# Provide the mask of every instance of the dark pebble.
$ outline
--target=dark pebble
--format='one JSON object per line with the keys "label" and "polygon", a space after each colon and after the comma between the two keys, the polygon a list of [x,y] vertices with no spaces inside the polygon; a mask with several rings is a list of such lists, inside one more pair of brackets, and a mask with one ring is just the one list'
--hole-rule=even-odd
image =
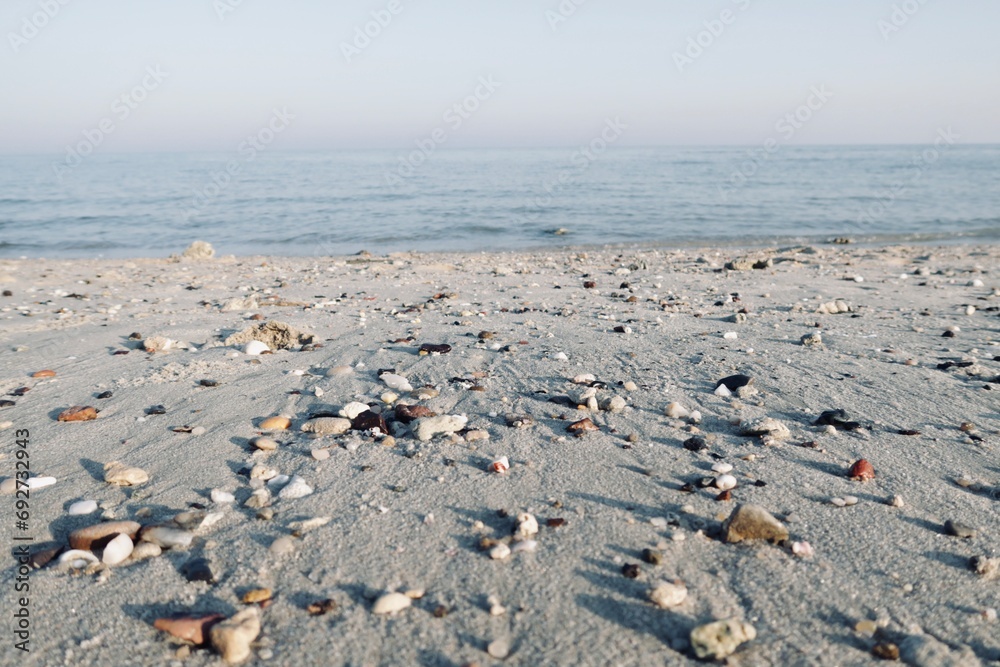
{"label": "dark pebble", "polygon": [[882,642],[875,645],[872,649],[872,653],[874,656],[883,660],[890,660],[892,661],[899,660],[900,656],[900,652],[898,646],[894,644],[886,642]]}
{"label": "dark pebble", "polygon": [[812,423],[815,425],[832,425],[843,430],[853,431],[861,427],[861,423],[850,420],[846,411],[841,409],[823,411],[818,418]]}
{"label": "dark pebble", "polygon": [[654,549],[647,549],[649,548],[643,550],[642,555],[642,560],[647,563],[654,565],[660,565],[663,561],[664,558],[662,552]]}
{"label": "dark pebble", "polygon": [[129,340],[142,340],[143,338],[142,334],[138,332],[134,332],[129,335]]}
{"label": "dark pebble", "polygon": [[974,528],[962,523],[949,520],[945,524],[945,530],[947,534],[957,537],[967,539],[974,538],[978,532]]}
{"label": "dark pebble", "polygon": [[311,615],[317,616],[320,615],[324,615],[336,609],[337,605],[335,601],[331,599],[326,599],[319,601],[310,603],[306,608],[307,612]]}
{"label": "dark pebble", "polygon": [[561,527],[566,524],[566,519],[559,517],[555,518],[551,518],[546,521],[547,527],[554,528]]}
{"label": "dark pebble", "polygon": [[368,410],[358,415],[352,422],[351,428],[355,430],[365,431],[378,428],[383,434],[388,434],[389,432],[385,419],[380,414],[376,414]]}
{"label": "dark pebble", "polygon": [[11,391],[12,395],[20,397],[25,395],[30,391],[30,387],[21,387]]}
{"label": "dark pebble", "polygon": [[204,387],[218,387],[220,383],[218,381],[207,379],[203,379],[198,383]]}
{"label": "dark pebble", "polygon": [[435,618],[443,618],[447,616],[450,611],[448,607],[444,605],[438,605],[433,611],[432,613]]}
{"label": "dark pebble", "polygon": [[164,405],[155,405],[146,409],[145,412],[148,415],[159,415],[166,414],[167,410]]}
{"label": "dark pebble", "polygon": [[3,292],[3,296],[5,297],[9,297],[13,296],[13,292],[10,290],[4,290]]}
{"label": "dark pebble", "polygon": [[13,401],[9,400],[0,400],[0,408],[7,408],[15,406],[17,404]]}
{"label": "dark pebble", "polygon": [[719,380],[715,387],[716,390],[720,385],[725,385],[727,389],[733,392],[737,391],[740,388],[748,385],[752,383],[753,379],[747,375],[737,374]]}
{"label": "dark pebble", "polygon": [[191,582],[200,581],[211,583],[215,583],[217,580],[209,562],[206,558],[198,557],[187,562],[181,569],[182,573]]}
{"label": "dark pebble", "polygon": [[582,286],[586,289],[594,289],[597,287],[597,283],[594,281],[585,281]]}
{"label": "dark pebble", "polygon": [[638,578],[641,572],[639,565],[635,564],[627,564],[622,567],[622,572],[625,577],[630,579],[634,579]]}
{"label": "dark pebble", "polygon": [[942,337],[951,338],[952,338],[956,337],[956,333],[953,331],[947,330],[949,331],[945,331],[942,335]]}
{"label": "dark pebble", "polygon": [[708,445],[704,437],[700,436],[694,436],[684,441],[683,445],[684,449],[694,452],[703,451],[701,450],[707,449]]}
{"label": "dark pebble", "polygon": [[98,394],[96,396],[97,399],[108,399],[112,397],[113,393],[110,391],[106,391]]}
{"label": "dark pebble", "polygon": [[453,348],[447,344],[431,344],[425,343],[420,346],[419,351],[419,355],[436,355],[449,353]]}

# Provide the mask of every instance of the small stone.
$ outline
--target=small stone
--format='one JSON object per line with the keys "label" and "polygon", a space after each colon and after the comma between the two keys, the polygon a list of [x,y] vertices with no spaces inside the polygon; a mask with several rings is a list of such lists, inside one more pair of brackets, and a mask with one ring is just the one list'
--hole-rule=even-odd
{"label": "small stone", "polygon": [[[340,435],[347,432],[351,427],[351,423],[350,418],[317,418],[308,421],[302,425],[301,429],[303,432],[314,433],[320,435]],[[364,411],[368,411],[368,406],[364,406]]]}
{"label": "small stone", "polygon": [[45,369],[47,370],[42,370],[32,373],[31,377],[36,379],[47,378],[51,378],[57,375],[54,370]]}
{"label": "small stone", "polygon": [[975,556],[970,559],[969,564],[970,568],[978,575],[988,580],[1000,577],[1000,558],[992,558],[984,556]]}
{"label": "small stone", "polygon": [[163,553],[161,547],[150,542],[141,542],[135,544],[130,557],[131,561],[136,562],[143,560],[160,556]]}
{"label": "small stone", "polygon": [[167,526],[152,526],[142,530],[140,537],[142,541],[149,542],[163,548],[186,548],[190,546],[194,538],[194,533],[184,530]]}
{"label": "small stone", "polygon": [[278,495],[282,499],[298,499],[304,497],[313,493],[313,488],[309,486],[303,478],[296,475],[291,478],[287,485],[282,488]]}
{"label": "small stone", "polygon": [[215,251],[211,244],[203,241],[198,240],[193,242],[183,251],[182,256],[184,259],[197,260],[206,260],[214,257]]}
{"label": "small stone", "polygon": [[682,442],[684,449],[694,452],[701,451],[708,448],[707,440],[702,436],[694,436]]}
{"label": "small stone", "polygon": [[752,420],[741,425],[740,431],[742,435],[753,436],[766,436],[773,439],[780,440],[787,439],[791,434],[787,426],[778,420],[770,417],[766,417]]}
{"label": "small stone", "polygon": [[802,346],[809,347],[823,347],[823,340],[821,335],[818,331],[808,334],[801,337],[800,341]]}
{"label": "small stone", "polygon": [[97,511],[98,505],[96,501],[91,500],[75,501],[68,509],[68,514],[74,516],[90,514]]}
{"label": "small stone", "polygon": [[492,657],[498,660],[504,660],[509,656],[510,650],[509,642],[504,639],[498,639],[489,643],[487,647],[487,653]]}
{"label": "small stone", "polygon": [[394,415],[397,421],[408,424],[418,419],[425,418],[436,417],[437,413],[422,405],[397,404],[394,408]]}
{"label": "small stone", "polygon": [[508,558],[511,554],[511,550],[507,544],[501,542],[493,546],[489,551],[490,558],[494,560],[502,560]]}
{"label": "small stone", "polygon": [[405,377],[392,373],[385,373],[380,376],[380,379],[391,389],[398,391],[408,392],[413,390],[412,386]]}
{"label": "small stone", "polygon": [[663,561],[664,557],[662,552],[655,549],[646,548],[642,552],[642,560],[647,563],[654,565],[660,565]]}
{"label": "small stone", "polygon": [[106,482],[113,485],[122,486],[133,486],[142,484],[148,481],[148,474],[142,469],[128,466],[118,461],[112,461],[104,465],[104,477]]}
{"label": "small stone", "polygon": [[714,484],[719,490],[726,491],[735,488],[737,485],[737,480],[733,475],[724,474],[715,478]]}
{"label": "small stone", "polygon": [[362,413],[369,411],[369,405],[355,401],[347,404],[337,412],[340,416],[349,420],[353,420]]}
{"label": "small stone", "polygon": [[894,507],[899,508],[904,507],[904,499],[899,495],[894,495],[891,499],[889,504]]}
{"label": "small stone", "polygon": [[687,418],[690,414],[690,412],[678,402],[671,402],[666,406],[665,413],[669,418],[678,419]]}
{"label": "small stone", "polygon": [[595,425],[590,418],[585,418],[567,426],[567,431],[580,436],[587,432],[599,431],[599,427]]}
{"label": "small stone", "polygon": [[57,483],[57,479],[55,477],[47,476],[41,476],[39,477],[33,477],[28,479],[26,483],[29,490],[36,490],[48,487]]}
{"label": "small stone", "polygon": [[874,645],[872,649],[872,654],[876,657],[883,660],[892,661],[900,660],[900,651],[898,646],[892,643],[886,642],[881,642]]}
{"label": "small stone", "polygon": [[264,342],[256,340],[253,340],[245,344],[243,351],[247,356],[258,356],[262,354],[271,352],[271,348]]}
{"label": "small stone", "polygon": [[99,417],[96,409],[90,406],[73,406],[61,412],[56,419],[60,422],[79,422],[95,420]]}
{"label": "small stone", "polygon": [[604,402],[602,406],[604,410],[614,413],[618,413],[623,411],[627,407],[627,403],[625,399],[616,395]]}
{"label": "small stone", "polygon": [[873,621],[868,619],[864,619],[855,624],[855,631],[868,637],[873,636],[878,629],[878,625]]}
{"label": "small stone", "polygon": [[728,543],[736,543],[748,540],[767,540],[773,542],[780,542],[788,539],[789,534],[787,528],[764,509],[758,506],[747,504],[737,506],[723,526],[724,541]]}
{"label": "small stone", "polygon": [[412,599],[404,594],[396,592],[385,594],[379,597],[373,605],[372,613],[378,615],[394,614],[407,608],[412,605]]}
{"label": "small stone", "polygon": [[325,599],[323,600],[309,603],[306,608],[307,612],[311,615],[316,616],[324,615],[336,609],[337,605],[335,601],[331,599]]}
{"label": "small stone", "polygon": [[206,582],[212,584],[216,583],[217,578],[208,559],[201,557],[196,557],[185,563],[181,568],[181,572],[189,582]]}
{"label": "small stone", "polygon": [[809,542],[801,541],[802,542],[797,541],[792,543],[791,550],[793,555],[805,559],[812,558],[815,554],[814,549]]}
{"label": "small stone", "polygon": [[429,441],[437,434],[448,434],[455,433],[461,430],[466,426],[468,419],[465,415],[440,415],[442,416],[429,417],[417,419],[411,428],[419,440],[424,442]]}
{"label": "small stone", "polygon": [[635,564],[625,564],[622,568],[622,573],[624,577],[631,579],[635,579],[639,577],[641,573],[641,569],[639,565]]}
{"label": "small stone", "polygon": [[491,463],[489,467],[490,471],[495,473],[502,474],[506,473],[509,469],[510,465],[508,457],[502,456]]}
{"label": "small stone", "polygon": [[116,535],[123,534],[130,538],[130,541],[135,539],[141,528],[139,523],[132,521],[115,521],[102,523],[75,530],[69,534],[68,541],[71,548],[89,551],[103,547]]}
{"label": "small stone", "polygon": [[424,343],[419,347],[418,354],[422,356],[431,355],[435,356],[449,353],[453,348],[447,344],[436,344]]}
{"label": "small stone", "polygon": [[197,646],[207,643],[209,629],[226,617],[220,614],[211,614],[203,617],[188,617],[160,618],[155,620],[153,624],[155,628],[168,633],[177,638]]}
{"label": "small stone", "polygon": [[272,451],[277,450],[279,443],[271,438],[263,437],[255,437],[250,442],[251,446],[258,450],[265,451]]}
{"label": "small stone", "polygon": [[218,489],[213,489],[210,494],[211,501],[218,504],[227,504],[235,501],[235,497],[232,493]]}
{"label": "small stone", "polygon": [[143,349],[148,353],[152,354],[160,352],[166,352],[174,347],[175,341],[162,336],[155,336],[147,338],[143,342]]}
{"label": "small stone", "polygon": [[680,581],[672,583],[666,582],[661,582],[649,591],[649,597],[652,602],[662,609],[667,609],[676,607],[682,604],[686,599],[688,595],[687,587]]}
{"label": "small stone", "polygon": [[516,534],[522,537],[531,537],[537,534],[539,530],[538,522],[534,516],[525,512],[517,515],[517,523]]}
{"label": "small stone", "polygon": [[271,502],[270,492],[265,488],[260,488],[252,492],[249,498],[244,502],[244,506],[253,509],[260,509],[269,506]]}
{"label": "small stone", "polygon": [[951,520],[945,521],[945,532],[949,535],[965,539],[970,539],[976,537],[977,531],[973,528],[965,524]]}
{"label": "small stone", "polygon": [[101,558],[102,562],[110,566],[115,566],[125,561],[132,553],[134,546],[132,539],[126,534],[119,534],[105,545]]}
{"label": "small stone", "polygon": [[244,594],[241,599],[244,604],[255,604],[267,601],[272,598],[272,590],[268,588],[263,588],[259,589],[253,589]]}
{"label": "small stone", "polygon": [[707,624],[694,628],[690,634],[690,642],[696,656],[700,659],[710,658],[716,660],[721,660],[733,654],[741,644],[755,639],[757,634],[755,628],[748,623],[731,619]]}
{"label": "small stone", "polygon": [[291,419],[284,416],[276,416],[274,417],[266,418],[261,421],[259,428],[264,431],[287,430],[291,425]]}
{"label": "small stone", "polygon": [[251,652],[250,645],[261,632],[259,611],[258,607],[249,607],[242,610],[229,619],[220,622],[212,626],[209,631],[210,640],[212,645],[228,664],[236,664],[250,657]]}
{"label": "small stone", "polygon": [[623,387],[626,391],[633,392],[639,389],[638,385],[632,381],[628,381],[624,383]]}

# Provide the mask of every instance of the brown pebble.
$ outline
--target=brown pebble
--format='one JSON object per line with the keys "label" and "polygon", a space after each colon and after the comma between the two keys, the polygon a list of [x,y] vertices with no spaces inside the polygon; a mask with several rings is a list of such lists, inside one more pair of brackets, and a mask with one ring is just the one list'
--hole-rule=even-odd
{"label": "brown pebble", "polygon": [[153,624],[155,628],[168,633],[182,640],[190,642],[196,645],[202,645],[207,642],[209,631],[211,627],[226,618],[220,614],[213,614],[202,617],[189,617],[163,618],[156,619]]}
{"label": "brown pebble", "polygon": [[47,370],[41,370],[33,373],[31,377],[36,378],[49,378],[57,376],[55,371],[46,369]]}
{"label": "brown pebble", "polygon": [[74,422],[89,421],[97,419],[98,414],[95,408],[88,406],[73,406],[61,412],[58,416],[58,421],[63,422]]}
{"label": "brown pebble", "polygon": [[337,603],[331,599],[324,599],[324,600],[313,602],[307,605],[306,609],[309,614],[314,616],[323,615],[335,610],[337,607]]}
{"label": "brown pebble", "polygon": [[882,642],[875,645],[872,649],[872,653],[874,656],[883,660],[899,660],[900,656],[900,652],[898,646],[892,643]]}
{"label": "brown pebble", "polygon": [[260,424],[260,429],[265,431],[280,430],[287,430],[291,425],[291,421],[289,418],[282,416],[274,416],[276,417],[265,418]]}
{"label": "brown pebble", "polygon": [[625,564],[622,568],[622,574],[627,578],[631,579],[635,579],[639,577],[641,573],[640,567],[636,564]]}
{"label": "brown pebble", "polygon": [[663,553],[657,550],[648,548],[643,550],[642,554],[642,558],[644,562],[654,565],[660,565],[663,561],[664,558]]}
{"label": "brown pebble", "polygon": [[590,418],[585,418],[569,425],[566,430],[577,435],[581,435],[587,432],[598,431],[599,429]]}
{"label": "brown pebble", "polygon": [[447,606],[443,605],[439,605],[432,611],[434,618],[443,618],[449,614],[450,610]]}
{"label": "brown pebble", "polygon": [[272,596],[272,590],[267,588],[263,588],[261,589],[253,589],[244,594],[242,598],[243,603],[248,604],[261,603],[270,600]]}
{"label": "brown pebble", "polygon": [[854,481],[867,481],[875,478],[875,471],[871,463],[865,459],[860,459],[851,466],[847,476]]}
{"label": "brown pebble", "polygon": [[76,530],[70,533],[68,540],[70,545],[73,549],[86,550],[101,546],[115,536],[119,534],[127,534],[134,542],[141,527],[139,523],[132,521],[116,521],[97,524]]}
{"label": "brown pebble", "polygon": [[582,286],[586,289],[594,289],[597,287],[597,283],[594,281],[585,281]]}
{"label": "brown pebble", "polygon": [[732,501],[732,495],[730,490],[725,490],[717,495],[715,498],[716,501]]}
{"label": "brown pebble", "polygon": [[551,518],[546,521],[546,525],[551,528],[563,527],[566,523],[566,519],[559,517],[555,518]]}
{"label": "brown pebble", "polygon": [[959,427],[960,430],[964,432],[970,432],[976,429],[975,425],[970,422],[963,422]]}

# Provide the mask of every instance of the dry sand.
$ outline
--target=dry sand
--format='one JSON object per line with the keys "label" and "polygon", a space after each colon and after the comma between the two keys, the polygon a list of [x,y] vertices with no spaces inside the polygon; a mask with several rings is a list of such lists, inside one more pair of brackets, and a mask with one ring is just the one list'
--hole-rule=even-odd
{"label": "dry sand", "polygon": [[[0,339],[0,394],[31,388],[0,412],[0,477],[14,476],[17,429],[28,429],[32,476],[55,476],[57,484],[31,492],[29,530],[15,530],[14,496],[0,496],[0,539],[13,549],[15,535],[33,536],[32,550],[65,543],[70,531],[111,517],[155,525],[199,504],[223,516],[187,548],[90,574],[45,567],[30,574],[31,653],[13,649],[16,566],[3,568],[3,665],[211,665],[222,661],[210,648],[192,648],[153,627],[153,620],[181,612],[233,616],[251,588],[274,590],[248,665],[695,665],[688,639],[692,627],[730,617],[752,623],[757,634],[728,660],[737,665],[879,665],[871,650],[878,642],[904,645],[904,659],[914,665],[1000,665],[1000,625],[987,610],[1000,606],[1000,581],[973,573],[970,556],[1000,556],[1000,413],[1000,247],[820,247],[749,252],[774,264],[759,270],[727,271],[733,250],[597,249],[494,254],[327,258],[220,258],[203,261],[0,261]],[[464,414],[489,440],[442,436],[423,443],[401,430],[391,447],[362,431],[312,439],[299,429],[310,413],[335,413],[348,402],[381,403],[380,369],[394,369],[415,387],[434,386],[441,395],[417,402],[441,414]],[[816,554],[802,559],[786,544],[723,542],[719,526],[740,502],[760,505],[786,524],[793,542],[809,542]],[[253,325],[252,313],[314,333],[321,347],[251,357],[223,344],[224,337]],[[302,499],[274,499],[269,522],[242,505],[252,491],[248,470],[258,462],[303,479],[316,491]],[[478,547],[482,538],[509,539],[518,512],[531,512],[541,525],[536,549],[495,561]],[[598,378],[598,402],[620,395],[628,404],[623,412],[589,412],[549,400],[586,390],[569,379],[587,372]],[[275,453],[253,452],[259,419],[282,414],[293,418]],[[661,610],[646,597],[653,582],[682,579],[690,594],[680,607]],[[768,444],[740,433],[740,422],[767,416],[785,423],[791,437]],[[105,484],[103,464],[116,460],[146,470],[151,480],[131,489]],[[331,521],[293,541],[293,553],[277,557],[268,548],[297,520],[329,516]],[[372,614],[375,597],[386,591],[426,590],[410,607],[387,617]],[[717,462],[730,463],[738,485],[727,502],[699,483]],[[754,377],[755,395],[724,397],[712,393],[717,381],[736,372]],[[832,432],[811,422],[831,408],[844,408],[864,428]],[[184,564],[205,556],[218,576],[216,584],[186,580]],[[73,404],[98,408],[96,421],[62,424],[56,415]],[[145,353],[132,332],[179,341],[167,352]],[[873,463],[876,479],[851,482],[846,471],[860,457]],[[673,401],[702,414],[699,425],[664,415]],[[89,516],[68,516],[70,503],[94,499],[102,508]],[[589,416],[600,430],[573,437],[566,425]],[[948,519],[973,527],[972,539],[947,535]],[[839,298],[852,312],[818,314],[819,305]],[[335,610],[312,617],[306,605],[330,597]],[[449,354],[420,356],[422,343],[450,344]],[[681,445],[699,431],[709,448],[693,453]],[[486,653],[496,639],[510,646],[503,662]],[[235,504],[212,504],[212,489],[235,493]],[[260,303],[225,311],[222,303],[252,296]],[[509,427],[508,414],[534,417],[530,428]],[[501,455],[512,464],[505,475],[487,469]],[[647,547],[663,552],[661,565],[642,562]],[[824,346],[803,346],[799,339],[819,330]],[[326,377],[327,369],[352,365],[350,376]],[[172,432],[178,426],[204,427],[201,435]],[[859,501],[844,508],[830,502],[848,495]],[[317,462],[310,451],[323,446],[330,458]],[[42,368],[56,371],[55,378],[31,378]],[[637,579],[622,575],[629,564],[639,565]],[[746,307],[746,322],[726,321]]]}

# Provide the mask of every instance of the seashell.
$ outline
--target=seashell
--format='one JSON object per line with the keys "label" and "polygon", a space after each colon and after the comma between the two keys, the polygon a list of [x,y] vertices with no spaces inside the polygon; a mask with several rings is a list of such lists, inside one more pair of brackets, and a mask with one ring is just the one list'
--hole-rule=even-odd
{"label": "seashell", "polygon": [[864,459],[860,459],[854,463],[849,470],[848,475],[849,478],[855,481],[865,481],[875,479],[875,472],[871,463]]}
{"label": "seashell", "polygon": [[512,552],[510,548],[507,544],[501,542],[493,546],[489,551],[490,558],[494,560],[502,560],[510,556]]}
{"label": "seashell", "polygon": [[289,526],[295,536],[298,537],[310,531],[323,526],[331,522],[333,517],[314,517],[314,518],[292,522]]}
{"label": "seashell", "polygon": [[69,544],[72,549],[90,551],[96,546],[100,546],[107,542],[112,536],[123,534],[133,540],[141,528],[139,523],[132,521],[115,521],[96,524],[70,532],[68,539]]}
{"label": "seashell", "polygon": [[807,542],[803,541],[801,542],[793,542],[791,549],[793,554],[798,557],[807,559],[814,557],[814,548]]}
{"label": "seashell", "polygon": [[386,373],[380,376],[380,378],[389,388],[398,391],[413,391],[412,385],[408,382],[406,378],[393,373]]}
{"label": "seashell", "polygon": [[99,417],[96,409],[90,406],[73,406],[61,412],[56,419],[60,422],[78,422],[95,420]]}
{"label": "seashell", "polygon": [[176,342],[163,336],[154,336],[143,340],[143,348],[147,353],[165,352],[170,350]]}
{"label": "seashell", "polygon": [[313,488],[309,486],[303,478],[296,475],[291,478],[287,485],[284,486],[278,494],[280,499],[296,499],[304,497],[313,493]]}
{"label": "seashell", "polygon": [[405,609],[412,605],[412,599],[401,593],[395,592],[385,594],[378,598],[373,606],[372,613],[378,615],[384,615],[396,613]]}
{"label": "seashell", "polygon": [[255,449],[263,451],[275,451],[278,447],[279,443],[270,438],[262,437],[256,437],[251,440],[250,443]]}
{"label": "seashell", "polygon": [[599,431],[599,427],[595,425],[590,418],[585,418],[569,425],[566,430],[577,435],[582,435],[587,432]]}
{"label": "seashell", "polygon": [[262,588],[260,589],[253,589],[244,594],[240,601],[246,604],[254,604],[267,601],[271,599],[273,594],[273,590],[266,588]]}
{"label": "seashell", "polygon": [[651,589],[648,594],[651,601],[661,608],[666,609],[672,608],[678,606],[684,602],[687,597],[688,593],[686,586],[682,582],[678,581],[673,583],[665,582],[661,582]]}
{"label": "seashell", "polygon": [[228,664],[235,664],[246,660],[251,654],[250,646],[260,633],[260,613],[258,607],[249,607],[242,610],[229,619],[221,621],[211,626],[209,630],[209,638],[212,645]]}
{"label": "seashell", "polygon": [[571,381],[575,384],[589,384],[597,380],[596,375],[587,373],[589,374],[580,374],[575,376]]}
{"label": "seashell", "polygon": [[731,472],[734,466],[728,463],[724,463],[720,462],[713,465],[712,470],[721,474],[725,474]]}
{"label": "seashell", "polygon": [[162,554],[162,550],[160,546],[150,542],[141,542],[135,544],[130,556],[131,560],[135,562],[150,558],[158,557]]}
{"label": "seashell", "polygon": [[676,419],[684,418],[689,416],[690,412],[678,402],[671,402],[666,406],[665,411],[666,416]]}
{"label": "seashell", "polygon": [[284,416],[274,416],[261,421],[259,428],[264,431],[287,430],[291,425],[291,419]]}
{"label": "seashell", "polygon": [[431,355],[435,356],[449,353],[453,348],[447,344],[432,344],[426,343],[421,345],[417,353],[422,356]]}
{"label": "seashell", "polygon": [[63,553],[59,558],[59,565],[67,569],[82,569],[99,562],[96,556],[89,551],[76,549],[72,549]]}
{"label": "seashell", "polygon": [[119,486],[133,486],[145,483],[149,478],[147,473],[143,470],[135,467],[131,467],[117,461],[112,461],[104,465],[105,479],[107,483]]}
{"label": "seashell", "polygon": [[246,355],[255,356],[260,355],[271,351],[270,347],[262,341],[252,340],[245,345],[243,351]]}
{"label": "seashell", "polygon": [[493,472],[503,474],[508,471],[510,466],[508,458],[509,457],[503,456],[498,459],[492,462],[489,467],[489,470]]}
{"label": "seashell", "polygon": [[132,553],[134,546],[132,539],[126,534],[117,534],[104,548],[101,558],[102,562],[110,566],[118,565],[127,559]]}
{"label": "seashell", "polygon": [[537,520],[534,516],[528,513],[521,513],[517,515],[517,524],[516,533],[523,537],[530,537],[538,533],[539,527]]}
{"label": "seashell", "polygon": [[72,503],[68,509],[68,514],[75,516],[91,514],[99,509],[96,501],[90,500],[83,500]]}
{"label": "seashell", "polygon": [[714,389],[714,394],[721,397],[728,397],[732,395],[732,393],[725,384],[720,384]]}
{"label": "seashell", "polygon": [[465,415],[439,415],[441,416],[425,417],[416,420],[411,427],[418,440],[425,442],[430,440],[436,435],[441,433],[446,434],[456,433],[466,426],[468,419]]}
{"label": "seashell", "polygon": [[50,378],[56,376],[56,372],[52,370],[47,369],[34,372],[31,376],[33,378]]}
{"label": "seashell", "polygon": [[27,480],[27,488],[30,490],[35,490],[56,484],[57,480],[55,477],[47,476],[42,477],[35,477]]}
{"label": "seashell", "polygon": [[145,542],[150,542],[162,548],[186,548],[190,546],[194,538],[194,533],[184,530],[167,526],[155,526],[144,528],[139,538]]}
{"label": "seashell", "polygon": [[338,414],[343,417],[349,420],[354,420],[359,415],[370,410],[369,405],[355,401],[347,404],[339,410]]}

